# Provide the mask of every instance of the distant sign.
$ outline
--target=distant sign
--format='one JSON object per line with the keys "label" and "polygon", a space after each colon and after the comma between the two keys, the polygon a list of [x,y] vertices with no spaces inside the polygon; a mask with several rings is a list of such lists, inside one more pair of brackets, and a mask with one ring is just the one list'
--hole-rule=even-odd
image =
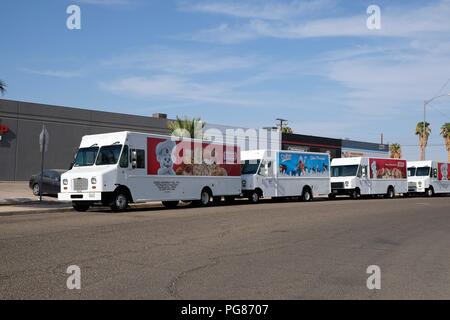
{"label": "distant sign", "polygon": [[9,131],[9,127],[5,125],[0,125],[0,135],[3,135],[8,133]]}
{"label": "distant sign", "polygon": [[5,125],[0,125],[0,141],[4,140],[1,138],[9,132],[9,127]]}
{"label": "distant sign", "polygon": [[43,126],[43,128],[39,136],[40,150],[40,152],[46,152],[48,151],[49,139],[49,134],[45,126]]}

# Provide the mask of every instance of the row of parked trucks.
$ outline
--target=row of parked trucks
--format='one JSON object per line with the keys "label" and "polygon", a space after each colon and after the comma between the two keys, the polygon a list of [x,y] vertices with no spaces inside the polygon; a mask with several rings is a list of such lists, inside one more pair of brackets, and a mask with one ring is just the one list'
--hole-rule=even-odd
{"label": "row of parked trucks", "polygon": [[59,200],[71,201],[75,210],[84,211],[94,204],[110,206],[113,211],[125,210],[131,202],[161,201],[165,207],[175,207],[181,202],[193,202],[205,206],[223,199],[229,203],[238,198],[246,198],[252,203],[257,203],[262,197],[281,198],[296,198],[306,201],[322,196],[333,198],[338,195],[347,195],[353,198],[381,195],[392,199],[397,194],[410,195],[416,193],[431,196],[437,193],[450,193],[450,164],[433,161],[419,161],[409,162],[405,160],[363,157],[330,159],[329,154],[296,151],[262,150],[240,151],[238,146],[221,143],[199,141],[187,138],[176,138],[167,136],[124,131],[119,132],[84,136],[71,168],[61,176],[61,191],[58,195]]}

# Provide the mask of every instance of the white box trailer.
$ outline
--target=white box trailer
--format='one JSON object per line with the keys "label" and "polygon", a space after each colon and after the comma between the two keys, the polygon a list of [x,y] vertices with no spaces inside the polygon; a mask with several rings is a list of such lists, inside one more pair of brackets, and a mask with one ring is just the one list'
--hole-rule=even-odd
{"label": "white box trailer", "polygon": [[119,132],[84,136],[74,161],[72,169],[61,176],[61,191],[58,195],[59,200],[72,201],[74,209],[85,212],[94,202],[109,206],[116,211],[124,210],[130,202],[163,201],[164,206],[173,207],[180,201],[198,201],[203,205],[208,205],[213,197],[238,197],[241,193],[240,164],[240,151],[238,147],[221,144],[151,134],[128,132]]}
{"label": "white box trailer", "polygon": [[242,182],[242,190],[244,197],[247,197],[251,203],[257,203],[261,197],[299,197],[306,201],[310,201],[316,196],[327,196],[330,192],[330,158],[328,153],[316,153],[293,151],[254,150],[252,151],[242,151],[241,156],[242,168],[241,172]]}
{"label": "white box trailer", "polygon": [[404,194],[408,192],[407,171],[407,165],[406,160],[385,158],[359,157],[351,158],[336,158],[331,161],[331,187],[332,191],[330,198],[340,195],[348,195],[353,198],[357,198],[363,195],[384,195],[389,198],[393,198],[397,194]]}
{"label": "white box trailer", "polygon": [[444,193],[450,193],[450,163],[428,160],[424,161],[407,161],[408,171],[408,192],[411,194],[424,194],[431,197],[435,194]]}

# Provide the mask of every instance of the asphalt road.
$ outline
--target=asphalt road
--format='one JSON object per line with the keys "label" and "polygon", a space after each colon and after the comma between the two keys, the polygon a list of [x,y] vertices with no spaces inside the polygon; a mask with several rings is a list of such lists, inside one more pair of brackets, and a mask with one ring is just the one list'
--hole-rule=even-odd
{"label": "asphalt road", "polygon": [[[0,217],[0,298],[111,299],[403,299],[450,299],[450,198],[433,198],[315,201],[310,203],[290,202],[196,208],[184,208],[173,210],[158,208],[139,209],[123,213],[112,213],[104,211],[81,213],[73,212]],[[68,290],[66,268],[71,265],[78,265],[81,269],[81,290]],[[369,290],[365,284],[369,275],[365,271],[370,264],[381,268],[381,290]]]}

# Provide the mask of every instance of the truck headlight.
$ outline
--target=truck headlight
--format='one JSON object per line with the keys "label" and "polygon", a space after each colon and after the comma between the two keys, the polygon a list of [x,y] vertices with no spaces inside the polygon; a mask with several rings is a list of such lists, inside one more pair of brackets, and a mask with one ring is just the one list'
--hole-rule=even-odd
{"label": "truck headlight", "polygon": [[68,180],[67,179],[63,179],[63,185],[68,185]]}
{"label": "truck headlight", "polygon": [[242,187],[245,187],[246,185],[246,180],[242,180]]}
{"label": "truck headlight", "polygon": [[349,185],[349,181],[345,181],[345,186],[348,187]]}
{"label": "truck headlight", "polygon": [[91,180],[91,184],[96,184],[97,182],[96,178],[94,177],[92,177]]}
{"label": "truck headlight", "polygon": [[420,182],[418,182],[418,186],[421,187],[422,185],[422,183]]}

